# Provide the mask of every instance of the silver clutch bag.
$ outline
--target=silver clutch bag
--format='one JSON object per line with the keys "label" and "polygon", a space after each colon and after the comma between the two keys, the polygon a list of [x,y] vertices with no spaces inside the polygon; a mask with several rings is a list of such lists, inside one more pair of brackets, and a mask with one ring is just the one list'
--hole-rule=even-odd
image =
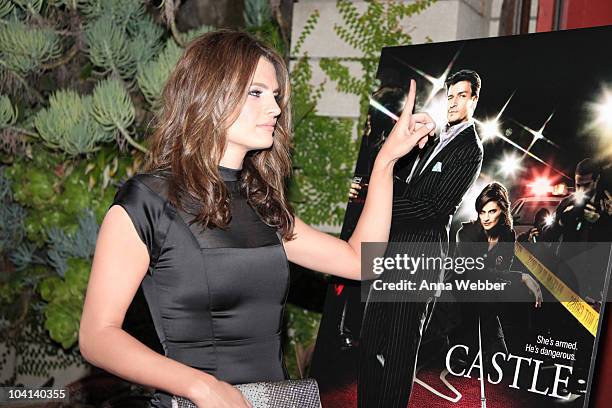
{"label": "silver clutch bag", "polygon": [[[316,380],[312,379],[304,379],[300,380],[291,380],[275,382],[262,382],[234,385],[251,404],[255,408],[321,408],[320,396]],[[172,408],[198,408],[195,404],[186,398],[175,396],[172,400]]]}

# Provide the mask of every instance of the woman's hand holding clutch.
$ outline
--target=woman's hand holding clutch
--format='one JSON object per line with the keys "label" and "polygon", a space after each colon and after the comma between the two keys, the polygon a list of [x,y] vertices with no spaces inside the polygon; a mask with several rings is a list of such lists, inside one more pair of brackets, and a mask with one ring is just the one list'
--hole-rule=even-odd
{"label": "woman's hand holding clutch", "polygon": [[252,408],[251,404],[246,400],[241,392],[228,383],[214,379],[214,380],[207,382],[207,386],[195,391],[193,395],[188,398],[199,408]]}

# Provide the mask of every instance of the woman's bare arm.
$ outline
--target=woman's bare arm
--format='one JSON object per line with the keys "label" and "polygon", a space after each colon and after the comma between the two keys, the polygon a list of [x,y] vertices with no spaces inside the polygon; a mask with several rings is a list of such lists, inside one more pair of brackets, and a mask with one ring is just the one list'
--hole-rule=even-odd
{"label": "woman's bare arm", "polygon": [[372,242],[387,242],[390,226],[392,194],[392,174],[393,164],[388,162],[386,166],[374,167],[370,179],[370,186],[362,214],[355,230],[348,242],[319,231],[309,226],[297,217],[294,230],[295,239],[284,244],[289,260],[303,266],[317,271],[355,280],[361,280],[361,242],[366,240]]}
{"label": "woman's bare arm", "polygon": [[127,310],[147,270],[149,263],[149,256],[146,246],[140,239],[129,217],[121,206],[113,206],[107,214],[100,229],[79,332],[79,346],[83,357],[91,363],[129,381],[164,390],[173,395],[179,395],[189,398],[201,407],[248,407],[241,394],[228,384],[219,381],[212,376],[168,358],[155,352],[124,331],[121,327]]}

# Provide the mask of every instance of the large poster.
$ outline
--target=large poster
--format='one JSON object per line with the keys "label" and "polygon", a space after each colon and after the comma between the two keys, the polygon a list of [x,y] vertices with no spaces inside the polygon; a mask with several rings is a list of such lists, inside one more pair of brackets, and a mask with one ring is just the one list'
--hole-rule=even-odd
{"label": "large poster", "polygon": [[[376,154],[401,111],[410,79],[417,80],[416,110],[430,113],[438,124],[437,135],[421,150],[415,149],[395,165],[394,217],[390,241],[408,241],[399,246],[406,254],[420,237],[431,236],[439,255],[453,260],[454,264],[435,273],[435,303],[396,297],[375,299],[377,279],[361,282],[336,279],[330,284],[310,374],[319,381],[324,407],[356,407],[359,393],[362,407],[393,406],[410,396],[409,407],[588,407],[609,284],[612,199],[610,164],[612,157],[612,55],[603,48],[612,41],[612,26],[559,32],[388,48],[382,50],[377,76],[380,84],[372,96],[354,179],[359,192],[349,200],[342,232],[344,240],[351,236],[367,194],[368,179]],[[450,184],[443,174],[463,166],[452,149],[475,134],[483,153],[474,179],[463,193],[461,175]],[[457,259],[483,256],[484,274],[466,274],[457,279]],[[513,288],[505,294],[478,287],[468,293],[460,288],[480,280]],[[388,348],[401,347],[408,337],[416,346],[405,346],[406,357]],[[457,205],[440,190],[461,191]],[[409,292],[409,278],[394,282],[402,291]],[[437,188],[419,185],[424,180],[441,180]],[[361,267],[382,266],[367,259]],[[475,73],[479,79],[477,89],[469,78]],[[417,216],[411,212],[415,205],[423,206]],[[400,302],[423,306],[388,306]],[[364,361],[371,353],[379,362]],[[417,315],[415,326],[407,317]],[[397,366],[398,376],[387,372]],[[421,246],[418,253],[429,252]]]}

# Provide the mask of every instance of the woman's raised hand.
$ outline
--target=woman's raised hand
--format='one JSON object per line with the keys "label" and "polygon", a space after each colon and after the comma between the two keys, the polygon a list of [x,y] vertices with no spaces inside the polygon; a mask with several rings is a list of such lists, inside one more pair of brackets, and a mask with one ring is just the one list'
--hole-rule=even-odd
{"label": "woman's raised hand", "polygon": [[432,118],[426,113],[412,113],[414,106],[416,94],[416,82],[411,79],[410,87],[405,105],[401,115],[381,149],[378,156],[394,162],[412,150],[417,144],[421,148],[426,144],[428,136],[433,136],[435,131],[435,124]]}

